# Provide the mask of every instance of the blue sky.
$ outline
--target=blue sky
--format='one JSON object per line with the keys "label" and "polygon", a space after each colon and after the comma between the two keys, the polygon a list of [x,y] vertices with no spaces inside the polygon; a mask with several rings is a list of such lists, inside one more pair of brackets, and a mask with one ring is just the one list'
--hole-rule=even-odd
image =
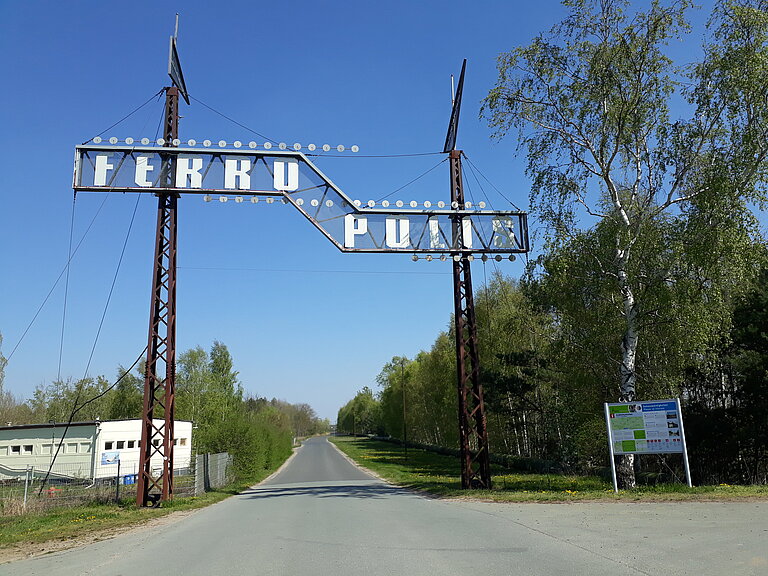
{"label": "blue sky", "polygon": [[[167,85],[167,49],[176,11],[180,13],[179,50],[192,105],[181,104],[180,138],[257,141],[259,136],[211,111],[208,106],[274,141],[360,146],[359,154],[316,159],[317,165],[350,197],[366,201],[390,194],[444,160],[440,155],[399,158],[365,158],[369,156],[442,151],[450,108],[450,74],[458,74],[463,57],[468,64],[458,145],[494,187],[467,177],[468,196],[498,209],[526,208],[529,186],[512,137],[496,143],[479,115],[480,102],[494,83],[496,55],[529,41],[564,15],[560,2],[483,2],[471,5],[451,0],[438,2],[79,2],[0,2],[0,72],[5,90],[0,91],[0,241],[4,247],[0,280],[0,330],[6,357],[16,348],[6,369],[5,388],[22,398],[57,377],[65,300],[66,306],[61,374],[62,378],[103,375],[114,379],[118,364],[129,366],[146,345],[156,201],[148,195],[80,193],[74,206],[71,185],[74,146],[102,132]],[[335,419],[336,411],[364,385],[373,386],[375,377],[392,355],[414,356],[448,326],[453,301],[449,263],[412,262],[408,256],[342,254],[289,206],[205,203],[198,197],[184,197],[179,208],[178,351],[220,340],[229,347],[247,393],[311,404],[320,416]],[[449,196],[448,166],[444,163],[390,199],[445,201]],[[104,136],[155,138],[163,107],[157,98]],[[22,336],[67,261],[71,225],[75,244],[85,237],[71,265],[66,300],[64,280],[59,284],[20,344]],[[92,361],[88,362],[124,243],[126,248]],[[472,272],[479,287],[496,267],[477,263]],[[518,278],[524,268],[521,260],[497,265],[502,272]]]}

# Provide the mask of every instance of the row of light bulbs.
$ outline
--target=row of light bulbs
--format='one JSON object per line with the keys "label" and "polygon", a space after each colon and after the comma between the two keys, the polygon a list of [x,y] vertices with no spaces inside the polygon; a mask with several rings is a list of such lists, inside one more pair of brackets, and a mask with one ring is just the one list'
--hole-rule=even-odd
{"label": "row of light bulbs", "polygon": [[[443,254],[434,256],[430,254],[421,257],[415,253],[411,258],[415,262],[419,260],[432,261],[447,261],[449,255]],[[272,204],[276,201],[283,204],[287,204],[289,202],[284,198],[267,197],[264,201],[268,204]],[[502,255],[498,254],[492,257],[496,262],[501,262],[504,258]],[[236,196],[233,200],[237,203],[242,203],[245,199],[241,196]],[[226,196],[219,196],[219,202],[226,203],[230,198]],[[209,195],[205,195],[203,198],[205,202],[210,202],[214,199]],[[490,259],[488,254],[483,254],[480,259],[485,262]],[[251,198],[250,202],[255,204],[259,202],[259,198],[255,196]],[[457,262],[461,260],[461,255],[453,255],[452,259]],[[509,261],[515,262],[516,257],[511,253],[508,257]],[[314,206],[320,205],[317,200],[313,199],[310,203]],[[470,262],[476,258],[471,254],[466,257]],[[296,204],[303,205],[303,199],[298,199]],[[329,206],[334,205],[330,199],[325,202]],[[356,205],[360,205],[359,201],[355,201]],[[399,206],[403,203],[398,201]]]}
{"label": "row of light bulbs", "polygon": [[[392,204],[399,209],[403,207],[407,204],[400,199]],[[311,206],[316,207],[320,205],[319,199],[312,199],[308,202]],[[218,197],[219,202],[224,203],[230,201],[228,196],[223,195]],[[328,198],[324,203],[325,206],[330,208],[334,205],[334,201]],[[370,200],[365,205],[366,207],[373,208],[377,205],[377,202]],[[389,201],[385,200],[378,204],[385,208],[392,205]],[[233,200],[237,203],[242,203],[245,199],[241,196],[235,196]],[[411,201],[407,205],[412,208],[417,208],[420,204],[415,201]],[[429,201],[422,202],[423,208],[430,208],[434,205]],[[446,203],[441,201],[434,204],[438,208],[446,208]],[[295,203],[301,207],[306,201],[302,198],[298,198]],[[210,195],[205,195],[203,198],[205,202],[211,202],[214,198]],[[357,207],[361,207],[364,205],[359,199],[352,202]],[[275,202],[275,198],[271,197],[266,197],[266,203],[271,204]],[[255,204],[259,202],[257,195],[250,198],[251,203]],[[470,202],[464,202],[465,209],[472,209],[472,203]],[[459,206],[458,202],[451,202],[451,209],[457,209]],[[483,209],[487,205],[482,201],[477,204],[478,208]],[[277,200],[285,205],[289,202],[286,199],[281,197]],[[341,203],[343,207],[349,206],[346,201]]]}
{"label": "row of light bulbs", "polygon": [[[445,254],[440,254],[439,256],[435,256],[428,254],[425,256],[421,256],[414,254],[411,259],[415,262],[419,260],[432,261],[446,261],[449,257]],[[501,255],[497,254],[492,257],[495,261],[500,262],[505,258]],[[485,262],[492,258],[487,254],[481,254],[483,255],[479,258],[484,262]],[[457,262],[461,260],[462,256],[457,254],[452,256],[452,259]],[[517,259],[513,253],[507,256],[509,261],[513,262]],[[470,261],[474,260],[476,256],[470,254],[466,257]]]}
{"label": "row of light bulbs", "polygon": [[[159,138],[154,141],[146,137],[139,140],[129,137],[122,140],[115,137],[110,137],[107,141],[111,144],[116,144],[123,142],[128,145],[139,144],[146,146],[155,143],[160,146],[164,146],[167,141],[163,138]],[[328,152],[334,149],[339,152],[344,152],[347,148],[343,145],[332,146],[327,144],[320,146],[314,144],[310,144],[305,147],[309,151],[314,151],[319,148],[324,152]],[[290,146],[283,142],[276,144],[269,142],[265,142],[261,145],[264,149],[269,150],[275,147],[281,150],[287,150]],[[232,143],[233,148],[242,148],[245,144],[248,148],[255,149],[260,145],[254,141],[247,142],[247,144],[237,140]],[[202,146],[207,148],[213,146],[215,143],[207,139],[201,142]],[[290,147],[297,152],[305,146],[299,143],[295,143]],[[216,143],[219,148],[225,148],[229,145],[225,140],[221,140]],[[186,144],[191,147],[197,146],[198,141],[194,139],[189,139]],[[104,140],[98,136],[91,140],[96,144],[101,144]],[[180,139],[173,139],[170,143],[174,146],[178,146],[182,143]],[[360,148],[356,145],[352,145],[349,149],[352,152],[358,152]]]}

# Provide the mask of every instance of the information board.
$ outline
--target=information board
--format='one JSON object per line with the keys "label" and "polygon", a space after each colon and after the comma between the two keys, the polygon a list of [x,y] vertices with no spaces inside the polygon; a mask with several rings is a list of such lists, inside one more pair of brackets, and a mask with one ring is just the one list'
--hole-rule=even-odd
{"label": "information board", "polygon": [[614,490],[618,492],[614,455],[630,454],[656,454],[675,453],[682,454],[688,487],[692,486],[686,446],[682,414],[679,399],[664,399],[666,400],[642,401],[623,403],[606,403],[604,407],[609,443]]}
{"label": "information board", "polygon": [[656,401],[608,404],[608,428],[613,448],[614,454],[683,453],[683,446],[680,414],[676,400],[661,400]]}

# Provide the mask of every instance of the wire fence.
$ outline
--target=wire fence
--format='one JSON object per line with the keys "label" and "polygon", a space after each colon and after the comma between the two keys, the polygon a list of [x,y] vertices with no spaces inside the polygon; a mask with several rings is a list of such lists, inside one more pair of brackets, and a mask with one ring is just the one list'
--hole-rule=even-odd
{"label": "wire fence", "polygon": [[[48,475],[48,468],[39,469],[29,466],[25,469],[13,470],[13,477],[0,480],[0,514],[4,516],[40,512],[59,507],[72,507],[93,503],[102,503],[136,498],[138,476],[140,468],[138,460],[124,460],[99,469],[98,477],[94,477],[90,468],[79,464],[66,463],[54,466]],[[194,455],[186,460],[174,462],[173,494],[179,497],[200,495],[208,491],[231,483],[235,480],[232,456],[227,453]],[[153,467],[151,473],[155,476],[160,476],[162,471]]]}

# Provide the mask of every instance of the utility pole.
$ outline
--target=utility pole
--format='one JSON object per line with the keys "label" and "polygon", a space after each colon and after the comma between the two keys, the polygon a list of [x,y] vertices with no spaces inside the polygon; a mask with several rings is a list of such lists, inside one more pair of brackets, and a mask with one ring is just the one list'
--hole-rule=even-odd
{"label": "utility pole", "polygon": [[407,462],[408,456],[407,424],[406,394],[406,386],[404,373],[405,359],[401,357],[400,361],[401,373],[402,398],[403,410],[403,435],[404,457]]}
{"label": "utility pole", "polygon": [[[175,190],[176,154],[161,153],[160,187],[155,190],[158,202],[150,319],[145,374],[139,477],[137,481],[137,506],[146,506],[173,498],[173,466],[175,406],[176,308],[177,254],[177,203],[179,195]],[[174,34],[170,39],[168,62],[168,72],[173,84],[166,88],[163,140],[164,149],[178,146],[179,96],[189,105],[190,101],[183,75],[176,45],[179,18],[177,13]],[[162,459],[160,477],[153,476],[151,462],[153,455]],[[156,426],[155,419],[161,421]]]}
{"label": "utility pole", "polygon": [[[462,480],[462,489],[474,488],[491,489],[490,462],[486,421],[480,372],[477,331],[471,274],[471,255],[463,249],[470,244],[464,239],[465,231],[464,220],[458,212],[453,218],[452,226],[453,260],[454,310],[457,369],[458,402]],[[449,154],[450,167],[451,207],[459,212],[465,209],[461,159],[462,151],[455,148],[466,63],[464,59],[452,111],[444,152]]]}
{"label": "utility pole", "polygon": [[[173,452],[175,405],[176,308],[177,205],[178,194],[167,190],[174,187],[175,156],[167,155],[163,158],[161,176],[166,192],[161,188],[156,192],[158,204],[151,307],[144,390],[140,467],[137,489],[137,506],[145,506],[170,499],[173,495]],[[165,88],[166,95],[164,129],[164,147],[173,146],[178,137],[178,121],[179,91],[176,86]],[[162,469],[159,477],[152,476],[151,459],[155,455],[162,459]],[[155,425],[155,418],[163,420]]]}

